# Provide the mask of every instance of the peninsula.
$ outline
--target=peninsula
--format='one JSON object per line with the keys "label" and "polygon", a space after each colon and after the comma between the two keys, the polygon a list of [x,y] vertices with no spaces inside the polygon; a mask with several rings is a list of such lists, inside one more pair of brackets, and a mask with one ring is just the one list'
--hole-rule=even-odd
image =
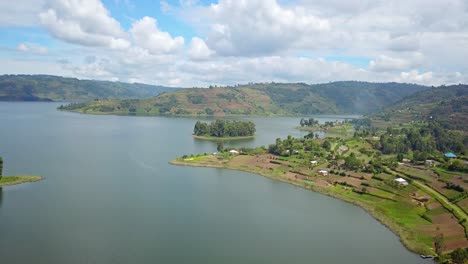
{"label": "peninsula", "polygon": [[0,157],[0,187],[11,185],[15,185],[30,182],[34,182],[39,181],[43,179],[43,177],[39,176],[27,175],[7,176],[3,176],[3,165],[4,165],[2,157]]}
{"label": "peninsula", "polygon": [[[438,261],[442,263],[444,259],[450,259],[450,252],[459,252],[468,247],[467,231],[468,194],[468,171],[462,137],[456,133],[445,129],[437,123],[422,122],[410,125],[404,124],[383,130],[372,130],[358,126],[353,136],[347,139],[337,137],[320,139],[314,137],[277,139],[275,143],[267,147],[231,149],[225,149],[217,154],[185,155],[170,162],[175,165],[211,167],[246,171],[291,184],[350,202],[363,208],[398,235],[408,249],[425,256],[437,256]],[[443,150],[452,147],[463,156],[455,158],[445,157]],[[403,139],[408,139],[405,150],[397,149]],[[413,144],[417,142],[426,142],[421,145]]]}

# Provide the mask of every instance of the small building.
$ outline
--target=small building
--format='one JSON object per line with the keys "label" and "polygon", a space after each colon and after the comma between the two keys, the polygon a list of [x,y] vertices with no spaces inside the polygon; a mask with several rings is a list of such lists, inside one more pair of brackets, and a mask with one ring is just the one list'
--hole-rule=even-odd
{"label": "small building", "polygon": [[396,178],[395,181],[396,182],[401,186],[407,186],[408,184],[408,183],[405,179],[401,178]]}
{"label": "small building", "polygon": [[454,153],[450,152],[446,153],[443,155],[448,158],[457,158],[457,157]]}
{"label": "small building", "polygon": [[403,160],[402,158],[402,162],[405,163],[409,163],[413,162],[409,159],[404,158]]}
{"label": "small building", "polygon": [[380,137],[376,136],[373,136],[372,139],[375,140],[380,140]]}
{"label": "small building", "polygon": [[315,166],[319,163],[315,160],[311,161],[310,162],[312,166]]}
{"label": "small building", "polygon": [[329,172],[325,170],[320,170],[318,171],[319,175],[326,176],[328,176]]}
{"label": "small building", "polygon": [[236,150],[230,150],[229,153],[234,154],[238,154],[240,153]]}
{"label": "small building", "polygon": [[431,167],[435,165],[435,161],[433,160],[426,160],[425,163],[426,166],[430,166]]}

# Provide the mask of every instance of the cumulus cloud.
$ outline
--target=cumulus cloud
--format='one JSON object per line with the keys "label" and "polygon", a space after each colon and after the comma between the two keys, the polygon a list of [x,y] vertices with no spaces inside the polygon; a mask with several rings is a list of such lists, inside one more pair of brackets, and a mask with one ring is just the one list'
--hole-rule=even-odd
{"label": "cumulus cloud", "polygon": [[201,38],[195,37],[191,39],[189,51],[188,52],[189,57],[193,59],[194,60],[205,60],[210,58],[214,53],[206,44]]}
{"label": "cumulus cloud", "polygon": [[153,54],[170,53],[179,51],[183,47],[184,43],[184,38],[179,36],[174,38],[167,32],[162,31],[158,28],[156,19],[149,17],[143,17],[142,19],[135,22],[130,30],[130,32],[135,43],[137,45],[147,50]]}
{"label": "cumulus cloud", "polygon": [[204,10],[199,10],[208,19],[210,24],[206,39],[209,47],[214,50],[219,54],[226,55],[234,55],[247,56],[271,54],[286,49],[306,35],[329,30],[330,26],[327,20],[310,14],[303,8],[299,6],[287,8],[281,5],[275,0],[242,1],[232,0],[220,0],[217,4],[213,4]]}
{"label": "cumulus cloud", "polygon": [[49,0],[44,11],[39,14],[40,23],[55,37],[71,43],[89,46],[102,46],[114,49],[124,49],[130,46],[127,35],[121,27],[118,21],[111,17],[108,11],[99,0]]}

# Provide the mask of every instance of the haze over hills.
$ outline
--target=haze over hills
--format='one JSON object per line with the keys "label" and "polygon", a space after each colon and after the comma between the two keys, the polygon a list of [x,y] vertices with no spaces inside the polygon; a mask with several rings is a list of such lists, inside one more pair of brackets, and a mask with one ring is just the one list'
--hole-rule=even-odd
{"label": "haze over hills", "polygon": [[95,99],[114,99],[143,98],[154,96],[166,91],[175,91],[176,88],[135,83],[127,83],[106,81],[88,80],[81,80],[74,78],[69,78],[47,75],[0,75],[0,101],[71,101],[75,102],[80,101],[87,101]]}
{"label": "haze over hills", "polygon": [[414,84],[396,83],[376,83],[349,81],[343,81],[323,84],[285,83],[268,83],[241,85],[232,87],[196,88],[184,89],[150,98],[138,100],[119,100],[96,101],[68,106],[63,109],[85,113],[107,114],[168,115],[215,116],[240,115],[295,115],[318,114],[364,114],[376,111],[416,92],[428,89],[428,87]]}
{"label": "haze over hills", "polygon": [[449,129],[466,131],[468,128],[468,85],[462,84],[457,85],[435,87],[418,92],[406,97],[392,105],[388,106],[384,111],[374,116],[374,120],[381,122],[389,121],[394,122],[423,121],[434,120],[440,123],[445,127]]}

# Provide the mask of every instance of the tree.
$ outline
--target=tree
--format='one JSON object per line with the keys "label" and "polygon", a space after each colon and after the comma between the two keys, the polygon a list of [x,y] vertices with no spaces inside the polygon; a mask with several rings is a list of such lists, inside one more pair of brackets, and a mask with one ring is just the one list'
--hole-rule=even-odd
{"label": "tree", "polygon": [[0,180],[2,178],[3,174],[2,175],[3,171],[3,160],[1,156],[0,158]]}
{"label": "tree", "polygon": [[357,169],[361,166],[361,162],[355,155],[353,151],[349,156],[345,158],[345,164],[344,164],[348,169],[352,169],[355,170]]}
{"label": "tree", "polygon": [[217,151],[222,152],[224,151],[224,143],[221,141],[220,140],[217,144]]}
{"label": "tree", "polygon": [[438,234],[434,239],[434,246],[435,250],[438,255],[442,255],[444,248],[444,238],[443,234]]}
{"label": "tree", "polygon": [[468,249],[466,249],[458,248],[450,254],[451,258],[453,263],[458,264],[465,264],[468,259]]}

